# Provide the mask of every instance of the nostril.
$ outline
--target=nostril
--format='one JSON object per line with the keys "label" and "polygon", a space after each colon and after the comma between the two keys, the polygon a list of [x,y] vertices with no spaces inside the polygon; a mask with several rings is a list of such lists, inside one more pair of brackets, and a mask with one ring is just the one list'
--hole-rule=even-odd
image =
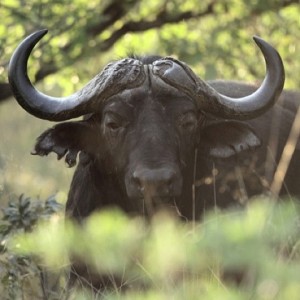
{"label": "nostril", "polygon": [[174,181],[176,176],[175,172],[172,172],[168,178],[166,179],[166,183],[169,187],[170,186],[172,185]]}
{"label": "nostril", "polygon": [[164,183],[160,186],[159,190],[160,194],[164,196],[170,195],[171,193],[171,189],[170,185]]}
{"label": "nostril", "polygon": [[171,171],[167,173],[164,179],[164,184],[168,186],[170,188],[171,188],[176,180],[176,173],[175,171]]}

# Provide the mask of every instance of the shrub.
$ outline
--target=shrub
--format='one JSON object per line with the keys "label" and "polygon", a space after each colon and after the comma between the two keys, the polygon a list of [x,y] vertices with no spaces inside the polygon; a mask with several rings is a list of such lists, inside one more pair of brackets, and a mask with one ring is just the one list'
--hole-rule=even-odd
{"label": "shrub", "polygon": [[46,274],[40,264],[38,257],[34,256],[34,252],[27,255],[13,251],[8,247],[10,240],[16,236],[22,234],[32,232],[40,220],[48,220],[55,215],[62,211],[62,205],[57,202],[53,195],[44,201],[37,199],[31,199],[22,195],[16,200],[11,200],[6,208],[2,209],[2,218],[0,222],[0,275],[2,286],[0,288],[1,300],[12,299],[37,299],[46,295]]}

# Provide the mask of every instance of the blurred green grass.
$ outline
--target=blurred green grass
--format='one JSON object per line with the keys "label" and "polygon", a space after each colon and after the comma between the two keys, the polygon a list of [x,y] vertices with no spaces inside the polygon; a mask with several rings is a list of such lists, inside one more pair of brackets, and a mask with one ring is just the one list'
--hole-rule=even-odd
{"label": "blurred green grass", "polygon": [[[193,224],[182,222],[165,212],[158,213],[148,222],[141,218],[131,218],[117,210],[104,211],[94,214],[80,226],[70,223],[55,215],[46,222],[42,222],[33,232],[15,236],[6,242],[10,251],[21,254],[38,256],[40,264],[53,270],[59,270],[69,265],[68,254],[89,266],[89,270],[104,275],[109,274],[111,282],[120,277],[122,285],[129,285],[129,289],[123,294],[115,284],[103,291],[102,297],[82,295],[73,290],[71,299],[105,299],[109,300],[126,299],[152,299],[194,300],[198,299],[259,300],[297,300],[300,292],[299,206],[291,201],[276,202],[265,197],[260,197],[253,200],[245,210],[231,210],[224,212],[210,212],[201,222]],[[79,284],[79,291],[83,287]]]}
{"label": "blurred green grass", "polygon": [[58,197],[61,201],[65,201],[70,182],[74,169],[68,169],[62,160],[58,162],[55,155],[50,155],[46,158],[31,155],[30,153],[34,146],[36,138],[46,129],[54,125],[54,123],[37,119],[27,113],[13,100],[9,100],[0,105],[0,202],[1,207],[7,200],[15,195],[25,194],[35,197],[39,196],[45,198],[52,194],[59,193]]}

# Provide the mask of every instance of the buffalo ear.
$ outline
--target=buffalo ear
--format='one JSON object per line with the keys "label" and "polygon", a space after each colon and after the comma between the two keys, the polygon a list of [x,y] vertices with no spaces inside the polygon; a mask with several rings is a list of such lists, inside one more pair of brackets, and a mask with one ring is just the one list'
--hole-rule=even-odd
{"label": "buffalo ear", "polygon": [[237,154],[243,151],[253,149],[261,145],[261,141],[253,130],[248,124],[236,121],[218,121],[206,126],[202,131],[200,141],[200,145],[201,152],[214,158],[228,158]]}
{"label": "buffalo ear", "polygon": [[95,149],[93,143],[96,144],[97,138],[97,132],[93,126],[86,121],[81,121],[77,122],[68,122],[59,124],[49,129],[44,132],[38,137],[32,154],[35,155],[45,156],[52,152],[56,153],[59,160],[65,156],[65,160],[69,167],[76,165],[76,159],[79,152],[83,150],[83,153],[90,153],[92,149]]}

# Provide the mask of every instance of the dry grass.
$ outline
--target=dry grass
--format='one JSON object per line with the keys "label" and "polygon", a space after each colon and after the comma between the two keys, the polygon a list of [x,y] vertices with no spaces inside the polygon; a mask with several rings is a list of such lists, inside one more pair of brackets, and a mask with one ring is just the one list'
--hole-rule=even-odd
{"label": "dry grass", "polygon": [[34,118],[27,113],[13,100],[6,102],[0,106],[0,187],[1,201],[4,201],[14,194],[19,195],[23,193],[27,195],[36,196],[44,198],[59,191],[64,199],[69,187],[69,183],[74,170],[66,168],[63,162],[58,162],[55,155],[50,155],[49,158],[41,158],[30,154],[35,142],[36,137],[40,134],[47,128],[55,124]]}

